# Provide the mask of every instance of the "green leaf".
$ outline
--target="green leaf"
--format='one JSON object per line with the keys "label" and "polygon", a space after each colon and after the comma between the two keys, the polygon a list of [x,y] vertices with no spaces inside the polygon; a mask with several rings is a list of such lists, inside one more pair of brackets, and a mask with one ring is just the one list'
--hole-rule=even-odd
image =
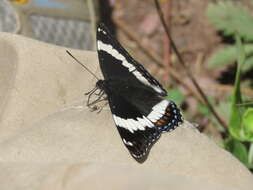
{"label": "green leaf", "polygon": [[[220,50],[213,55],[208,61],[208,65],[210,68],[219,66],[223,66],[227,65],[236,61],[237,57],[237,47],[233,45],[229,46],[228,46],[223,49]],[[250,70],[252,67],[253,69],[253,44],[246,44],[245,46],[244,44],[245,53],[248,58],[245,63],[242,69],[243,72]]]}
{"label": "green leaf", "polygon": [[253,70],[253,56],[251,55],[252,56],[248,56],[242,68],[242,72],[247,72],[251,70],[252,68]]}
{"label": "green leaf", "polygon": [[174,88],[170,89],[168,94],[166,98],[169,100],[173,100],[177,105],[181,105],[185,99],[185,97],[183,93],[177,88]]}
{"label": "green leaf", "polygon": [[[243,122],[245,129],[246,130],[251,132],[253,137],[253,108],[248,108],[244,113],[243,118]],[[250,142],[253,142],[253,138],[252,141]]]}
{"label": "green leaf", "polygon": [[225,148],[241,161],[242,163],[248,167],[249,166],[248,157],[248,153],[247,149],[245,145],[239,141],[235,139],[232,138],[228,140],[225,143]]}
{"label": "green leaf", "polygon": [[[212,115],[209,108],[204,104],[199,103],[197,106],[198,111],[204,115],[209,117],[210,116]],[[209,96],[207,97],[209,102],[213,105],[215,104],[215,99],[213,97]]]}
{"label": "green leaf", "polygon": [[230,106],[230,102],[226,101],[221,101],[221,103],[220,101],[216,107],[217,107],[217,111],[221,116],[222,114],[222,118],[226,121],[230,120],[229,119],[229,115],[230,116],[228,111],[226,110],[228,110]]}
{"label": "green leaf", "polygon": [[248,162],[250,166],[250,168],[253,168],[253,143],[251,143],[249,148],[248,157]]}
{"label": "green leaf", "polygon": [[[198,111],[211,121],[214,125],[220,132],[224,132],[224,127],[220,125],[220,124],[210,111],[210,109],[204,104],[198,103],[197,106]],[[208,99],[211,104],[215,107],[217,112],[222,116],[224,120],[227,120],[229,116],[229,114],[227,110],[229,109],[229,105],[227,101],[223,101],[218,103],[219,104],[215,103],[215,99],[214,98],[209,96]]]}
{"label": "green leaf", "polygon": [[219,2],[215,4],[213,3],[209,4],[207,11],[207,15],[209,19],[217,28],[219,30],[223,31],[224,35],[230,36],[235,34],[236,32],[242,38],[246,41],[253,41],[253,33],[252,35],[253,27],[253,19],[249,12],[249,10],[245,7],[238,3],[237,4],[233,3],[230,1],[219,1]]}
{"label": "green leaf", "polygon": [[210,111],[206,105],[199,103],[197,106],[197,108],[199,112],[207,117],[210,116]]}
{"label": "green leaf", "polygon": [[229,127],[229,131],[232,136],[237,139],[243,141],[245,140],[245,136],[242,125],[242,116],[243,108],[241,107],[236,106],[236,104],[238,104],[242,103],[242,101],[240,89],[240,81],[241,65],[244,63],[245,59],[245,53],[240,39],[238,35],[236,35],[236,44],[238,48],[238,52],[237,50],[238,55],[237,68],[236,77],[234,86],[234,90],[232,98],[230,113]]}

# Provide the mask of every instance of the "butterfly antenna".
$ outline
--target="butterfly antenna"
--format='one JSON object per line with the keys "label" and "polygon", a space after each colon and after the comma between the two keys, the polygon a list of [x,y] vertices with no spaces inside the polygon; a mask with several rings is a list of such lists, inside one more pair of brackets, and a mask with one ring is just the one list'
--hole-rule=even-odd
{"label": "butterfly antenna", "polygon": [[65,51],[78,63],[84,68],[98,80],[100,80],[96,75],[83,64],[76,58],[67,50]]}

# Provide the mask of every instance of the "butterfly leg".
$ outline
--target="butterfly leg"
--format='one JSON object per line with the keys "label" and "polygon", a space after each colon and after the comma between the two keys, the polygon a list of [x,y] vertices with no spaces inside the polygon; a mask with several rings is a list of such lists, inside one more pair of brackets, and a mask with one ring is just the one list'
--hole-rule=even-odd
{"label": "butterfly leg", "polygon": [[104,101],[108,100],[107,99],[107,97],[103,97],[105,98],[95,101],[97,102],[92,102],[90,106],[92,109],[91,111],[94,112],[92,111],[97,111],[98,110],[97,114],[98,113],[100,113],[104,107],[109,103],[107,102],[101,106],[99,107],[95,105],[92,107],[91,106],[91,105]]}
{"label": "butterfly leg", "polygon": [[[107,97],[104,97],[105,93],[103,90],[102,90],[97,93],[96,94],[96,90],[92,91],[89,95],[87,103],[87,106],[92,109],[90,110],[92,111],[100,110],[101,109],[97,106],[93,104],[96,104],[103,101],[107,100]],[[93,100],[95,101],[90,102],[90,97],[93,93],[94,94],[98,96],[97,99]]]}
{"label": "butterfly leg", "polygon": [[90,103],[90,99],[93,94],[98,90],[98,87],[96,87],[87,93],[84,94],[89,96],[88,97],[86,105],[89,107],[91,106],[89,105],[93,102]]}
{"label": "butterfly leg", "polygon": [[93,105],[98,103],[107,99],[107,97],[104,97],[105,93],[103,90],[102,93],[101,92],[97,99],[90,103],[89,101],[89,104],[87,106],[89,107]]}
{"label": "butterfly leg", "polygon": [[97,87],[94,88],[88,92],[83,95],[88,95],[92,93],[94,93],[94,91],[95,91],[99,88]]}
{"label": "butterfly leg", "polygon": [[95,93],[95,95],[100,96],[103,92],[103,90],[99,89],[101,90],[97,93]]}
{"label": "butterfly leg", "polygon": [[[102,105],[99,109],[97,113],[98,114],[102,111],[105,106],[109,104],[107,101],[106,103]],[[103,99],[103,100],[107,100],[107,97]]]}
{"label": "butterfly leg", "polygon": [[[91,108],[91,112],[92,111],[100,110],[98,112],[100,113],[103,108],[103,106],[104,108],[106,104],[104,105],[100,108],[97,107],[99,106],[93,105],[103,101],[107,100],[107,97],[104,96],[105,94],[104,90],[103,90],[98,87],[93,88],[91,91],[90,91],[84,94],[87,95],[88,95],[88,97],[86,105],[87,107]],[[98,98],[93,101],[91,101],[91,98],[93,94],[97,96],[97,97]],[[97,90],[100,90],[98,93]]]}

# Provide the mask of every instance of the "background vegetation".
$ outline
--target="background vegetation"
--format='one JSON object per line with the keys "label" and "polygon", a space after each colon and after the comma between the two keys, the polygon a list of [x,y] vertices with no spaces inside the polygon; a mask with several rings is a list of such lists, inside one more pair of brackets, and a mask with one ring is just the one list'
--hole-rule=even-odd
{"label": "background vegetation", "polygon": [[[230,152],[249,168],[253,170],[253,64],[253,17],[252,15],[253,1],[218,1],[214,4],[211,0],[203,1],[198,1],[188,0],[176,1],[162,0],[136,1],[132,0],[127,2],[121,1],[111,1],[111,5],[114,9],[113,14],[113,20],[118,29],[118,36],[120,40],[133,56],[142,63],[168,87],[168,99],[175,101],[180,106],[184,113],[185,118],[193,123],[196,123],[197,128],[215,140],[221,146]],[[173,47],[173,42],[176,47],[176,51]],[[130,10],[131,15],[127,14]]]}

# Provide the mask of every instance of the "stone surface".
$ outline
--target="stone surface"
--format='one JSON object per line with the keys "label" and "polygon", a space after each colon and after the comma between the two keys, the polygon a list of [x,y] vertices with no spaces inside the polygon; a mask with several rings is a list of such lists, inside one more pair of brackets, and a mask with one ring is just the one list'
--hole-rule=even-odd
{"label": "stone surface", "polygon": [[[86,98],[83,94],[94,87],[96,80],[65,53],[66,48],[51,45],[10,34],[0,33],[0,142],[0,190],[11,189],[80,189],[84,187],[92,189],[143,189],[149,187],[153,189],[168,189],[168,185],[174,189],[212,189],[252,189],[253,183],[253,176],[243,165],[227,152],[220,148],[206,136],[200,133],[187,122],[172,132],[164,134],[151,150],[148,160],[143,164],[136,163],[131,157],[121,141],[116,128],[112,120],[110,110],[105,108],[100,114],[91,111],[85,106]],[[84,51],[70,50],[74,56],[80,60],[93,71],[98,71],[98,63],[96,53]]]}

